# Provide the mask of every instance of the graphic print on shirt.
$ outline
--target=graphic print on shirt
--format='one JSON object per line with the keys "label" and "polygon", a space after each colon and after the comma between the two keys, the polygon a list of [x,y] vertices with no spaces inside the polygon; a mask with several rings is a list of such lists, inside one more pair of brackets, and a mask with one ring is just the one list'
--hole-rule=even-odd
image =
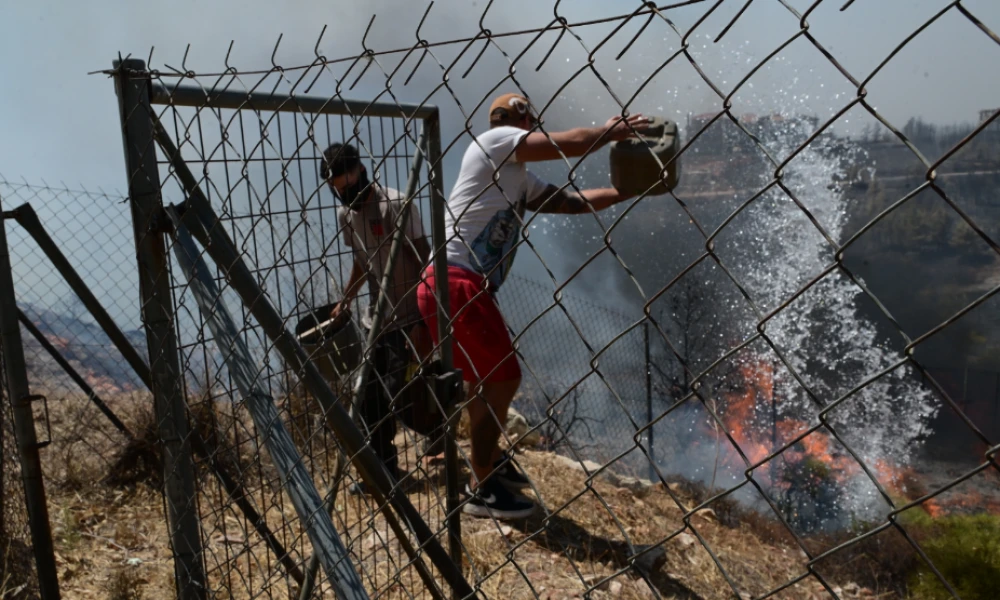
{"label": "graphic print on shirt", "polygon": [[383,226],[382,219],[369,219],[369,225],[371,233],[376,236],[384,236],[384,230]]}
{"label": "graphic print on shirt", "polygon": [[472,243],[469,255],[469,261],[481,274],[488,275],[489,284],[495,288],[503,282],[513,262],[516,252],[513,248],[518,241],[521,228],[520,217],[523,213],[526,202],[526,192],[522,194],[516,205],[496,213]]}

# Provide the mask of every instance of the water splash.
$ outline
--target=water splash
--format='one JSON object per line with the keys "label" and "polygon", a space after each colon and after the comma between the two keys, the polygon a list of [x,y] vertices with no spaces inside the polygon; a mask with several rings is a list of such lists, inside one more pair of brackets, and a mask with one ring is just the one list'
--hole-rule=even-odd
{"label": "water splash", "polygon": [[[905,357],[886,345],[884,332],[859,311],[863,290],[838,268],[815,280],[835,262],[836,242],[843,239],[848,207],[843,193],[832,183],[847,176],[844,167],[864,160],[864,152],[849,140],[823,134],[808,144],[782,171],[780,180],[787,191],[776,184],[747,208],[742,230],[732,237],[740,250],[728,254],[729,267],[743,278],[741,282],[763,313],[778,310],[763,329],[774,347],[753,352],[742,359],[743,364],[762,363],[773,365],[771,406],[754,406],[756,412],[771,412],[771,422],[757,425],[774,428],[790,423],[802,424],[796,434],[821,422],[826,425],[799,443],[807,445],[810,438],[826,440],[810,459],[821,461],[835,485],[821,520],[825,526],[842,525],[854,519],[883,516],[890,509],[861,464],[884,486],[894,487],[894,469],[885,469],[876,465],[906,466],[914,457],[937,410],[932,392],[916,378],[907,364],[869,382]],[[813,130],[806,118],[778,119],[759,132],[762,143],[780,160],[799,149]],[[771,173],[758,176],[758,190],[773,182]],[[755,402],[765,401],[759,393]]]}

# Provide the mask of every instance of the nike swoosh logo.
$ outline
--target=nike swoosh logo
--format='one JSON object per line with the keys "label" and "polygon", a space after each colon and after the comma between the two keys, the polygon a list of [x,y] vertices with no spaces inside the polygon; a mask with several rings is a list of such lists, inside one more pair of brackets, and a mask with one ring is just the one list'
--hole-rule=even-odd
{"label": "nike swoosh logo", "polygon": [[491,494],[490,495],[485,497],[481,497],[481,500],[486,504],[495,503],[496,499],[495,495]]}

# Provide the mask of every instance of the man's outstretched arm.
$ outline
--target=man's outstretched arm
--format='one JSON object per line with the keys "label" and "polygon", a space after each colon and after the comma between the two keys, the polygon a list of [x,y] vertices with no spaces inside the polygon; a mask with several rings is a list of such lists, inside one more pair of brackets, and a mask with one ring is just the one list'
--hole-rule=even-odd
{"label": "man's outstretched arm", "polygon": [[559,188],[553,185],[549,184],[539,196],[525,205],[526,209],[533,212],[561,214],[578,214],[602,210],[635,196],[622,192],[614,188],[598,188],[583,190],[578,192],[572,188]]}
{"label": "man's outstretched arm", "polygon": [[636,113],[623,120],[615,116],[602,127],[579,128],[546,134],[539,132],[531,132],[521,141],[516,150],[516,158],[518,162],[533,162],[558,159],[563,155],[569,158],[582,156],[589,151],[593,152],[607,143],[622,140],[632,136],[634,131],[641,131],[648,125],[648,118]]}

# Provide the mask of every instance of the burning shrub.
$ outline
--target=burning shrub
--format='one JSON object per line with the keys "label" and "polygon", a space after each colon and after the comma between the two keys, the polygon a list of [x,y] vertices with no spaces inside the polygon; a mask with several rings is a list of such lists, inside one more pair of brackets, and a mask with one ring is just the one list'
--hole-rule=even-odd
{"label": "burning shrub", "polygon": [[837,514],[837,503],[840,498],[839,483],[834,468],[817,456],[806,455],[802,458],[794,461],[785,461],[780,470],[779,485],[776,489],[776,503],[785,518],[795,530],[810,533],[822,530],[826,524],[825,520]]}
{"label": "burning shrub", "polygon": [[[928,557],[937,569],[953,587],[956,593],[965,600],[984,600],[996,598],[996,585],[1000,580],[1000,517],[988,514],[968,515],[953,515],[934,520],[922,513],[914,518],[914,526],[926,530],[927,538],[921,545]],[[920,561],[920,565],[909,581],[911,593],[916,597],[933,600],[953,598],[951,594],[927,565]]]}

